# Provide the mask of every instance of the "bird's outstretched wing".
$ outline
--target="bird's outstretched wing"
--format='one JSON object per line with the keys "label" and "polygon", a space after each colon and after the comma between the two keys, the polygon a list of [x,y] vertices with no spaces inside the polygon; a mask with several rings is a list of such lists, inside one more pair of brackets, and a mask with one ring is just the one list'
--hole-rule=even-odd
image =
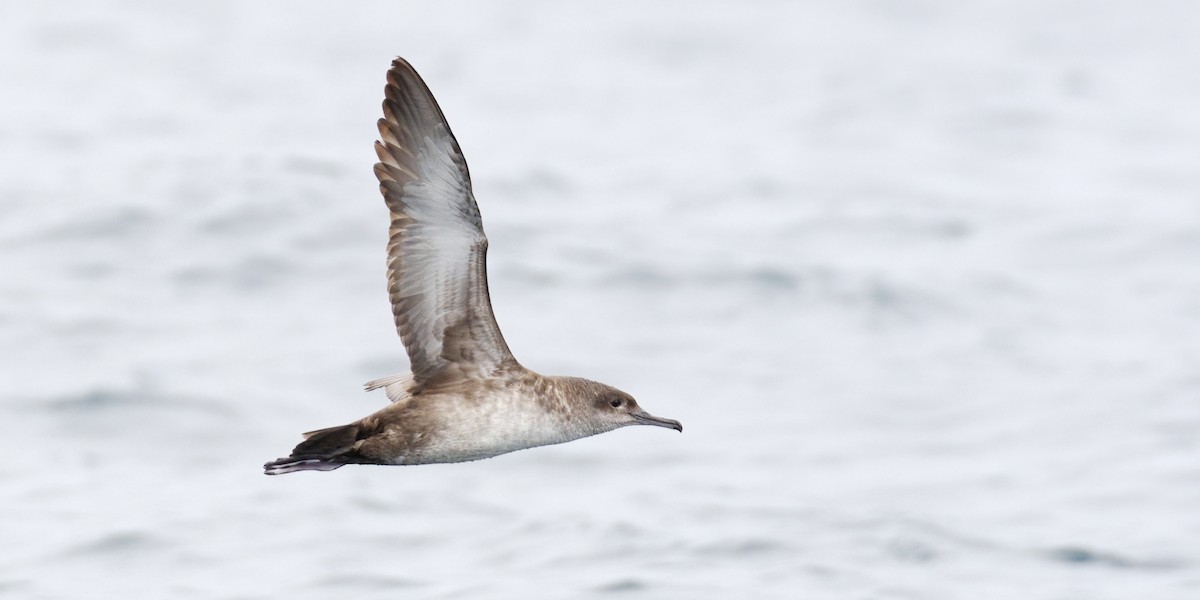
{"label": "bird's outstretched wing", "polygon": [[409,355],[413,379],[412,390],[461,380],[495,376],[505,369],[520,368],[504,340],[493,315],[486,277],[487,241],[473,193],[467,163],[433,95],[415,70],[404,60],[397,57],[387,75],[386,98],[383,103],[384,118],[377,121],[381,139],[374,145],[380,161],[373,167],[391,215],[387,270],[388,289],[396,327]]}

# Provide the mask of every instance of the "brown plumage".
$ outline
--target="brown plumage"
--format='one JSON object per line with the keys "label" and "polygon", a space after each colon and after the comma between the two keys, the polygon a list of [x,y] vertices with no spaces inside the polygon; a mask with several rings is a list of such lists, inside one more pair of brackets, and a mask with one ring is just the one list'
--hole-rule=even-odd
{"label": "brown plumage", "polygon": [[524,448],[564,442],[630,425],[654,425],[683,430],[679,422],[648,415],[630,395],[600,383],[578,378],[543,376],[524,368],[513,357],[495,321],[488,291],[486,269],[487,242],[464,156],[430,90],[407,62],[397,57],[388,73],[382,119],[377,122],[381,138],[374,146],[380,161],[373,167],[391,217],[387,267],[388,288],[395,324],[409,356],[411,373],[369,382],[367,390],[383,388],[392,404],[351,424],[309,432],[290,456],[265,464],[266,474],[279,474],[302,470],[331,470],[346,464],[414,464],[476,460]]}

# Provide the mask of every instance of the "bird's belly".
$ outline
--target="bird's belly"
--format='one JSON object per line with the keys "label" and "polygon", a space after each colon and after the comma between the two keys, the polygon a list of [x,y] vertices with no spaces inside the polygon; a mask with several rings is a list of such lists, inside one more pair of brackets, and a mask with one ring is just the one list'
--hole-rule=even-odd
{"label": "bird's belly", "polygon": [[578,437],[570,434],[569,430],[554,422],[549,422],[543,414],[524,415],[510,411],[491,411],[451,415],[426,442],[419,452],[405,460],[405,464],[460,462],[478,460],[528,448],[565,442]]}

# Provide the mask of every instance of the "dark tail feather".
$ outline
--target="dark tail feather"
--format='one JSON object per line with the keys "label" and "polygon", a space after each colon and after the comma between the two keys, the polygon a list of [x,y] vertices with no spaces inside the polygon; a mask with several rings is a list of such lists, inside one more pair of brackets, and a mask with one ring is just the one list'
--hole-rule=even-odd
{"label": "dark tail feather", "polygon": [[305,440],[295,447],[290,456],[266,463],[264,469],[266,475],[277,475],[306,470],[330,471],[355,461],[353,457],[356,443],[359,439],[360,427],[356,424],[340,426],[304,433]]}
{"label": "dark tail feather", "polygon": [[317,458],[281,458],[264,464],[264,471],[266,475],[277,475],[306,470],[328,471],[336,469],[348,463],[340,461]]}

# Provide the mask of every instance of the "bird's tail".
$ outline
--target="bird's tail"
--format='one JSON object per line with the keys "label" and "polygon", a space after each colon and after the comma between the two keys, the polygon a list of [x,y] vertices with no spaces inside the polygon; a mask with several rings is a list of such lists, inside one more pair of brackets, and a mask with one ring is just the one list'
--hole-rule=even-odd
{"label": "bird's tail", "polygon": [[327,471],[336,469],[348,463],[320,458],[304,458],[286,457],[269,462],[264,465],[264,471],[266,475],[278,475],[307,470]]}
{"label": "bird's tail", "polygon": [[271,461],[264,465],[264,472],[268,475],[278,475],[307,470],[327,471],[336,469],[344,465],[360,461],[356,460],[360,429],[360,425],[356,423],[304,433],[305,440],[295,447],[290,456]]}

